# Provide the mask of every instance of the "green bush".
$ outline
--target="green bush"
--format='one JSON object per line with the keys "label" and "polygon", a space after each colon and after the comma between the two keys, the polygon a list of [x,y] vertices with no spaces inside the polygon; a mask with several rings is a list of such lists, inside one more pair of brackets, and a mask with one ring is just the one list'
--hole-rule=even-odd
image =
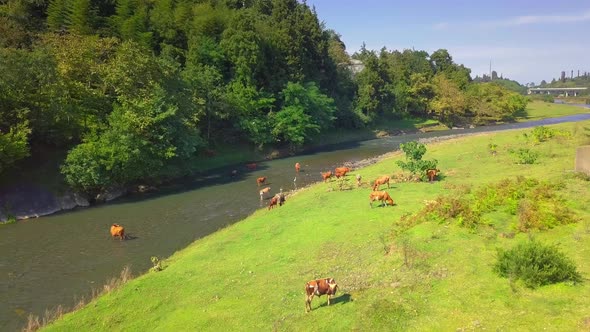
{"label": "green bush", "polygon": [[517,150],[510,150],[509,152],[514,155],[515,155],[517,159],[516,163],[519,164],[534,164],[538,158],[539,154],[539,153],[531,150],[527,148],[520,148]]}
{"label": "green bush", "polygon": [[580,282],[582,278],[573,262],[562,253],[554,246],[550,246],[544,245],[536,241],[530,241],[519,244],[511,250],[505,251],[498,249],[498,260],[494,266],[494,271],[503,277],[521,280],[528,288],[534,288],[545,285],[567,281],[576,282]]}
{"label": "green bush", "polygon": [[[554,129],[551,129],[544,126],[540,126],[536,127],[532,130],[531,135],[534,141],[538,143],[539,142],[543,142],[548,140],[555,136],[556,132]],[[525,132],[525,137],[527,137],[527,135]]]}
{"label": "green bush", "polygon": [[542,100],[548,103],[554,103],[555,99],[553,95],[548,94],[544,94],[542,98]]}
{"label": "green bush", "polygon": [[488,147],[489,151],[492,155],[496,155],[497,153],[497,149],[498,145],[494,143],[490,143],[489,145],[488,143]]}
{"label": "green bush", "polygon": [[400,149],[404,152],[406,157],[406,161],[397,160],[396,162],[403,170],[411,172],[413,175],[418,174],[423,181],[427,178],[426,174],[426,170],[431,169],[435,169],[437,166],[437,159],[429,160],[422,160],[423,155],[426,153],[426,146],[423,144],[415,141],[411,141],[400,145]]}
{"label": "green bush", "polygon": [[28,122],[24,122],[3,132],[0,127],[0,174],[7,168],[12,165],[17,161],[30,155],[30,153],[28,141],[31,131],[28,126]]}
{"label": "green bush", "polygon": [[151,272],[155,272],[162,271],[163,269],[162,264],[162,260],[161,260],[156,256],[152,256],[150,259],[152,263],[153,266],[150,269]]}
{"label": "green bush", "polygon": [[530,133],[524,133],[523,136],[528,140],[530,139],[536,144],[547,141],[555,137],[559,137],[568,139],[572,137],[572,134],[570,132],[559,130],[553,129],[543,126],[538,126],[533,129]]}

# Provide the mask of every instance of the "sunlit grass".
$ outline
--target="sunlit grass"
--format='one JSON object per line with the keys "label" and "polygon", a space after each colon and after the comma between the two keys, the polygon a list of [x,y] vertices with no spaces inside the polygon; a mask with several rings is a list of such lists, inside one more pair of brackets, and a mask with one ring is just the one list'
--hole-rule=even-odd
{"label": "sunlit grass", "polygon": [[522,114],[517,117],[517,122],[523,122],[543,119],[546,118],[551,118],[565,116],[584,113],[589,113],[590,109],[582,108],[582,107],[564,104],[559,104],[549,103],[541,101],[532,101],[528,103],[526,110],[526,114]]}

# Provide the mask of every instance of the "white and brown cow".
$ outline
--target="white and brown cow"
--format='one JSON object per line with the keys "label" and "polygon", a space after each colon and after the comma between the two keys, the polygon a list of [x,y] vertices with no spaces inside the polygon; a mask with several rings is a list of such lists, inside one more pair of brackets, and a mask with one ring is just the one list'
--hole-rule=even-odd
{"label": "white and brown cow", "polygon": [[338,286],[333,278],[325,278],[321,279],[318,279],[307,282],[305,286],[306,294],[306,300],[305,304],[306,308],[306,312],[311,311],[311,302],[314,296],[316,295],[321,297],[323,295],[328,295],[327,303],[330,305],[330,300],[336,293]]}

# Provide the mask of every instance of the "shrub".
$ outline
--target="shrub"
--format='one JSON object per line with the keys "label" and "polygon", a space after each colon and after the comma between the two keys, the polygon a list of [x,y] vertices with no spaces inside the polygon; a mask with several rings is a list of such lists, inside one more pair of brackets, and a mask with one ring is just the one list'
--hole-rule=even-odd
{"label": "shrub", "polygon": [[531,150],[527,148],[520,148],[517,150],[510,150],[510,153],[516,156],[517,160],[516,163],[519,164],[534,164],[536,161],[539,155],[539,153]]}
{"label": "shrub", "polygon": [[498,249],[498,260],[494,266],[494,271],[503,277],[521,280],[528,288],[535,288],[541,286],[565,281],[580,282],[582,278],[573,262],[562,253],[554,246],[547,246],[533,240],[519,244],[511,250],[505,251]]}
{"label": "shrub", "polygon": [[573,136],[570,132],[559,130],[553,129],[543,126],[538,126],[533,129],[529,134],[525,133],[523,134],[526,139],[531,139],[535,143],[539,143],[547,141],[555,137],[567,138],[571,138]]}
{"label": "shrub", "polygon": [[426,146],[423,144],[415,141],[411,141],[400,145],[400,149],[405,153],[406,161],[397,160],[396,162],[403,170],[411,172],[413,175],[418,174],[422,180],[426,180],[426,170],[431,169],[435,169],[437,166],[437,160],[422,160],[423,155],[426,153]]}
{"label": "shrub", "polygon": [[150,269],[150,271],[154,272],[163,271],[162,262],[157,256],[152,256],[150,259],[152,263],[153,266]]}
{"label": "shrub", "polygon": [[555,136],[555,130],[548,128],[544,126],[537,126],[539,127],[535,127],[531,133],[532,136],[535,142],[543,142],[548,140]]}
{"label": "shrub", "polygon": [[488,149],[491,154],[495,156],[497,153],[497,149],[498,145],[494,143],[490,143],[489,145],[488,143]]}

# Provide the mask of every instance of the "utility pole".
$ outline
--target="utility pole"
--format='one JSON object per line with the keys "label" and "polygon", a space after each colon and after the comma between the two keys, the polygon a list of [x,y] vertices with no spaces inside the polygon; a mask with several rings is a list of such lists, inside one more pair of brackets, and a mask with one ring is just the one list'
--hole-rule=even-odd
{"label": "utility pole", "polygon": [[489,73],[490,80],[492,80],[492,61],[490,57]]}

